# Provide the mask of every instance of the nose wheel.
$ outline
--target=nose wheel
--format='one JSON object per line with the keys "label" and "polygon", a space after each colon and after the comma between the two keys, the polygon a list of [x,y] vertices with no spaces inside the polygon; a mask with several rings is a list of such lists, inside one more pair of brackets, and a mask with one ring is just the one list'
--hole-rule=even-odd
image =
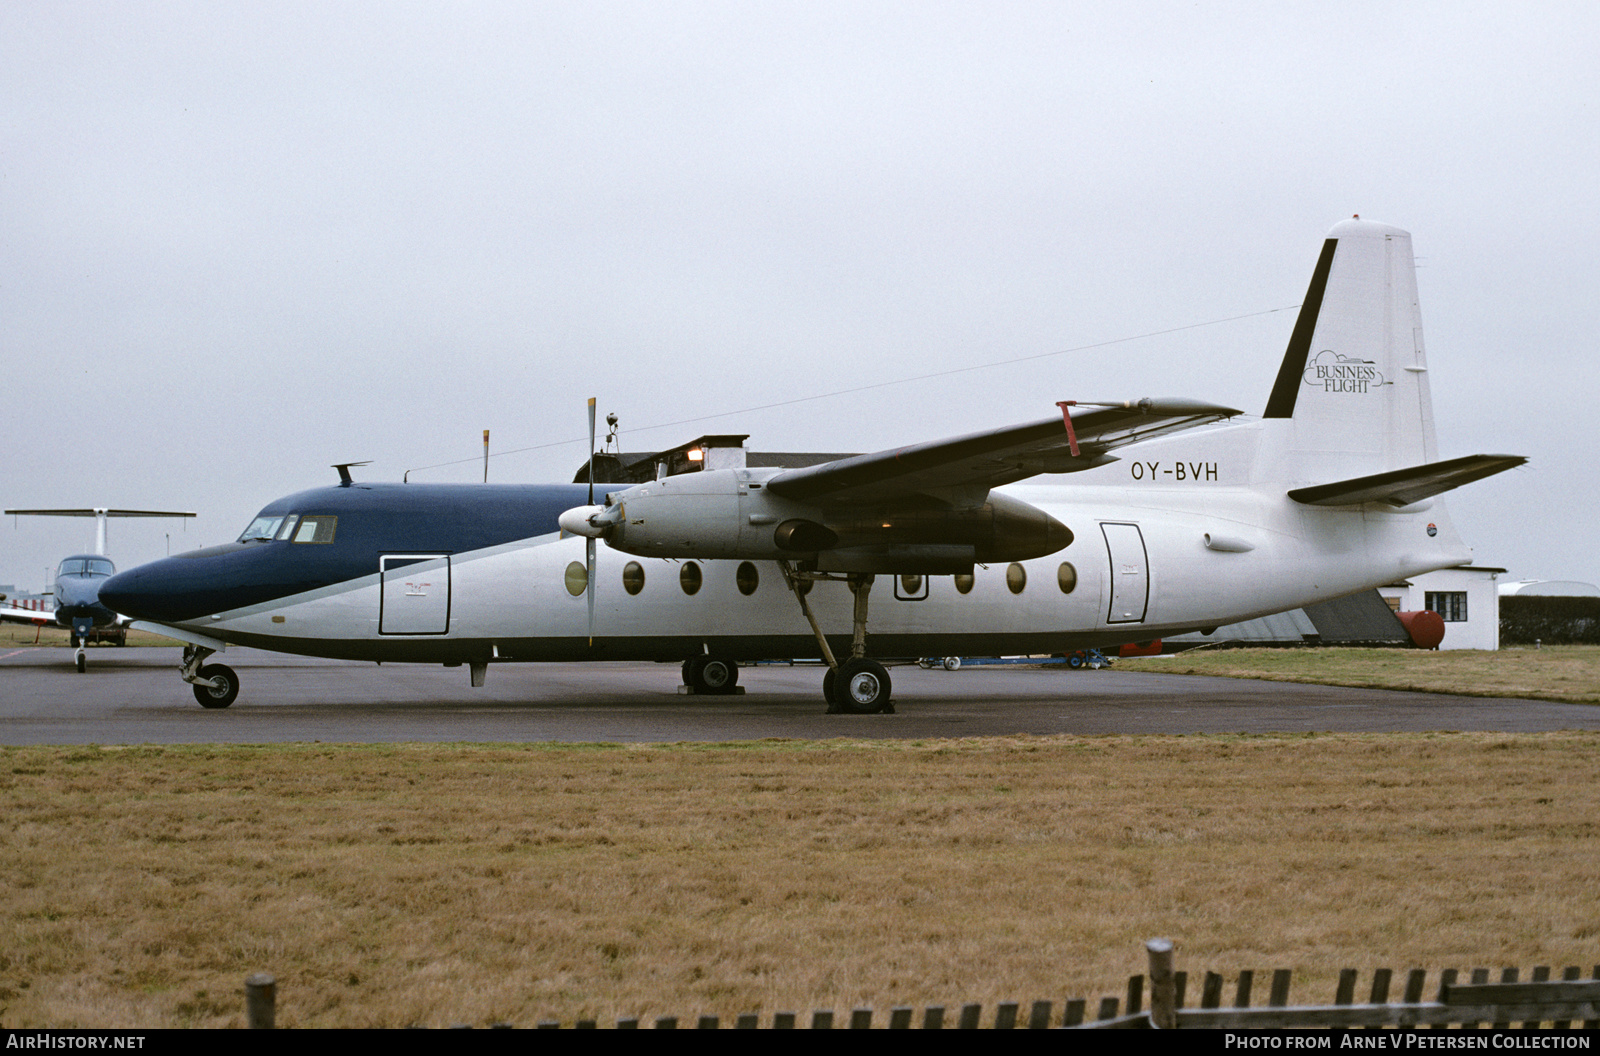
{"label": "nose wheel", "polygon": [[199,646],[185,646],[180,674],[184,681],[190,683],[198,704],[207,709],[226,709],[237,699],[240,686],[239,680],[233,669],[223,664],[201,665],[215,650]]}

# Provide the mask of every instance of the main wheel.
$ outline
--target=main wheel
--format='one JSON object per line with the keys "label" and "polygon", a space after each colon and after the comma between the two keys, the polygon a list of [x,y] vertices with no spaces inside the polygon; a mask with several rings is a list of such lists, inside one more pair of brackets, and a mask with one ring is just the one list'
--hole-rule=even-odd
{"label": "main wheel", "polygon": [[880,664],[868,658],[848,660],[840,664],[834,684],[834,692],[839,703],[848,713],[869,714],[891,710],[890,699],[891,683],[887,670]]}
{"label": "main wheel", "polygon": [[194,695],[202,707],[209,709],[226,709],[236,700],[239,690],[239,681],[234,671],[226,665],[214,664],[201,667],[197,674],[202,678],[214,681],[216,686],[193,685]]}
{"label": "main wheel", "polygon": [[684,662],[683,669],[684,683],[692,688],[697,694],[718,695],[727,695],[732,693],[738,682],[738,667],[736,662],[725,658],[712,656],[696,656]]}
{"label": "main wheel", "polygon": [[76,670],[80,673],[86,672],[86,656],[81,647],[76,654],[75,659]]}

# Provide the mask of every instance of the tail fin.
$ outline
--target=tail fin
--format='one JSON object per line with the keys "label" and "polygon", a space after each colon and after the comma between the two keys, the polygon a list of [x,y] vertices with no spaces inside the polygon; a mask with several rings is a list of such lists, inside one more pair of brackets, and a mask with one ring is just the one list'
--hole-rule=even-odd
{"label": "tail fin", "polygon": [[1436,461],[1436,441],[1409,232],[1377,223],[1352,218],[1329,231],[1264,414],[1265,419],[1289,419],[1292,423],[1286,442],[1290,476],[1298,480],[1326,481],[1370,475]]}

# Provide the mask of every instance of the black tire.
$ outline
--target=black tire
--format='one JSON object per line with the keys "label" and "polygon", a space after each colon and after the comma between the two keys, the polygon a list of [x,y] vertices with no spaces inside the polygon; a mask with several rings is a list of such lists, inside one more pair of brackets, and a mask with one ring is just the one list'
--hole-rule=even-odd
{"label": "black tire", "polygon": [[823,697],[830,707],[830,713],[834,713],[838,707],[838,701],[835,693],[836,679],[836,669],[830,667],[825,671],[823,682]]}
{"label": "black tire", "polygon": [[735,661],[723,657],[709,656],[698,656],[685,661],[683,668],[684,683],[692,688],[696,694],[715,695],[728,695],[733,693],[738,681],[738,667]]}
{"label": "black tire", "polygon": [[78,673],[84,673],[86,670],[86,655],[80,650],[75,657],[75,665]]}
{"label": "black tire", "polygon": [[840,664],[834,685],[835,694],[839,704],[845,711],[856,714],[871,714],[890,710],[891,681],[887,671],[882,665],[870,659],[851,659]]}
{"label": "black tire", "polygon": [[239,690],[239,681],[234,671],[226,665],[214,664],[201,667],[198,673],[199,677],[217,682],[216,688],[198,684],[192,686],[197,701],[206,709],[226,709],[236,700]]}
{"label": "black tire", "polygon": [[1079,669],[1084,666],[1085,661],[1081,653],[1073,653],[1067,659],[1068,666],[1072,669]]}

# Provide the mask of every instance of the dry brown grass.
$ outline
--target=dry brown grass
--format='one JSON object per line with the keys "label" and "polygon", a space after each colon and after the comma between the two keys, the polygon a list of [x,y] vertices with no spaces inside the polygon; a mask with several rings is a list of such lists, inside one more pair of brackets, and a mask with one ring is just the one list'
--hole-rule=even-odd
{"label": "dry brown grass", "polygon": [[1592,771],[1600,734],[1515,735],[1484,734],[1019,738],[916,743],[780,742],[711,746],[333,746],[0,748],[4,891],[0,906],[0,1013],[6,1026],[222,1026],[241,1022],[240,982],[258,968],[279,976],[280,1023],[295,1026],[382,1026],[693,1014],[1094,996],[1142,968],[1142,939],[1171,936],[1187,969],[1296,968],[1296,998],[1328,999],[1339,967],[1588,964],[1600,959],[1600,865],[1594,850],[1600,791]]}
{"label": "dry brown grass", "polygon": [[[0,623],[0,647],[36,646],[70,648],[70,634],[67,629],[51,626],[40,628],[16,623]],[[183,643],[168,637],[144,631],[128,631],[127,646],[165,646],[180,647]],[[92,650],[116,647],[107,643],[93,643],[88,647]]]}
{"label": "dry brown grass", "polygon": [[1516,647],[1493,651],[1433,651],[1402,649],[1322,648],[1195,649],[1168,657],[1118,660],[1118,668],[1155,672],[1194,674],[1480,696],[1528,698],[1571,703],[1600,703],[1600,646],[1552,646],[1539,649]]}

